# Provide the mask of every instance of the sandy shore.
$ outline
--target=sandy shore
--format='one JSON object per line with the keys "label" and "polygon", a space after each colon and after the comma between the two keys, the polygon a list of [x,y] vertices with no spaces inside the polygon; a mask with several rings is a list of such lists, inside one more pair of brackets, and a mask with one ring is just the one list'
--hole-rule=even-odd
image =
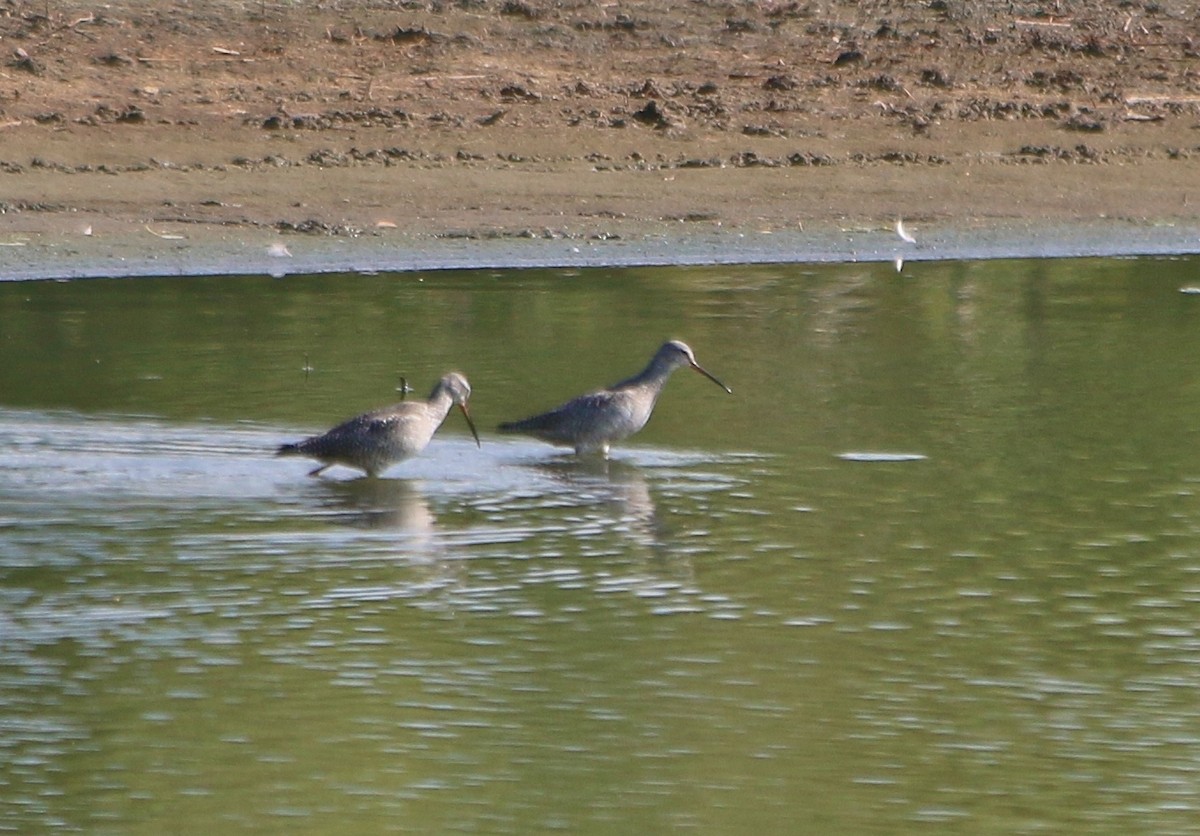
{"label": "sandy shore", "polygon": [[[68,0],[58,4],[19,3],[0,18],[11,56],[0,80],[0,276],[8,278],[163,273],[427,268],[439,266],[861,259],[921,258],[1200,250],[1200,63],[1189,4],[1059,3],[1051,16],[1039,4],[889,3],[691,4],[687,16],[667,3],[613,4],[482,2],[453,6],[358,1],[327,5],[220,0],[204,4],[117,2],[102,8]],[[902,243],[891,229],[901,216],[919,238],[916,246]]]}

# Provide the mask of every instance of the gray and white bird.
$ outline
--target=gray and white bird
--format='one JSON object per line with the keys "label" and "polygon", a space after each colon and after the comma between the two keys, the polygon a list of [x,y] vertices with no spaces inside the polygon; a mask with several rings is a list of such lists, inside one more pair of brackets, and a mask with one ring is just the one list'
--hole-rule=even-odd
{"label": "gray and white bird", "polygon": [[702,374],[732,395],[732,390],[698,364],[690,347],[681,341],[672,340],[662,345],[642,372],[611,387],[579,396],[548,412],[521,420],[502,424],[497,428],[502,432],[528,435],[555,445],[573,447],[577,454],[598,452],[607,457],[611,445],[639,431],[645,426],[668,379],[677,368],[688,367]]}
{"label": "gray and white bird", "polygon": [[296,443],[279,446],[278,456],[306,456],[322,463],[308,475],[315,477],[331,466],[341,465],[362,470],[370,477],[376,477],[393,465],[422,452],[453,406],[460,407],[478,447],[480,441],[467,408],[471,388],[463,374],[451,371],[440,379],[427,400],[404,401],[351,418],[326,432]]}

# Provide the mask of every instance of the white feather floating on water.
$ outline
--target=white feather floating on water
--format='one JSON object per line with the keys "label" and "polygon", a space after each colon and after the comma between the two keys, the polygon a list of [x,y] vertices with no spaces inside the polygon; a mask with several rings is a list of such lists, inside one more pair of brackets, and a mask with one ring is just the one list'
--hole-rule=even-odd
{"label": "white feather floating on water", "polygon": [[925,461],[929,458],[924,454],[917,453],[889,452],[851,451],[837,454],[837,458],[844,461],[872,463],[895,463]]}

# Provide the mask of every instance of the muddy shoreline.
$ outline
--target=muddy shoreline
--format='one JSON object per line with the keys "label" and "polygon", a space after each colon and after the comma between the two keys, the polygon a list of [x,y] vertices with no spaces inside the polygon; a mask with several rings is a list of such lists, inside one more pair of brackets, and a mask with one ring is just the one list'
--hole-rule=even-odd
{"label": "muddy shoreline", "polygon": [[[1195,13],[1187,3],[1058,3],[1051,12],[1037,4],[799,2],[745,6],[697,2],[684,17],[668,3],[601,6],[555,2],[394,3],[359,0],[335,5],[220,1],[202,4],[115,2],[102,8],[67,0],[57,5],[13,2],[0,11],[0,36],[11,52],[0,80],[0,279],[109,275],[431,269],[439,267],[861,260],[1179,253],[1200,251],[1200,61]],[[919,237],[907,246],[890,230],[901,216]]]}
{"label": "muddy shoreline", "polygon": [[742,233],[677,231],[637,238],[583,241],[536,235],[431,238],[363,237],[294,237],[237,233],[226,235],[206,231],[196,238],[162,239],[147,233],[88,240],[82,244],[70,237],[33,235],[18,238],[21,247],[0,246],[0,281],[211,275],[267,275],[398,272],[483,269],[576,268],[788,263],[877,263],[880,270],[894,271],[900,258],[906,275],[919,275],[921,262],[954,260],[1195,255],[1200,249],[1194,228],[1128,222],[1090,224],[1010,226],[969,229],[921,229],[917,245],[905,244],[886,228],[811,233],[795,232]]}

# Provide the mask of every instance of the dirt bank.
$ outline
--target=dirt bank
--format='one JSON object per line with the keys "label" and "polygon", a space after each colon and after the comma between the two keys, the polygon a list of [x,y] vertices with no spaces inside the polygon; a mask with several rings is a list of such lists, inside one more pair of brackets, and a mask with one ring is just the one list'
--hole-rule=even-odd
{"label": "dirt bank", "polygon": [[158,2],[0,2],[4,62],[0,82],[0,270],[44,258],[132,258],[140,249],[186,259],[189,246],[206,254],[324,237],[404,244],[540,239],[589,244],[697,234],[810,233],[816,238],[889,227],[898,216],[923,230],[1033,228],[1111,222],[1190,231],[1200,228],[1200,17],[1191,2],[932,2],[612,3],[469,0],[462,2]]}

